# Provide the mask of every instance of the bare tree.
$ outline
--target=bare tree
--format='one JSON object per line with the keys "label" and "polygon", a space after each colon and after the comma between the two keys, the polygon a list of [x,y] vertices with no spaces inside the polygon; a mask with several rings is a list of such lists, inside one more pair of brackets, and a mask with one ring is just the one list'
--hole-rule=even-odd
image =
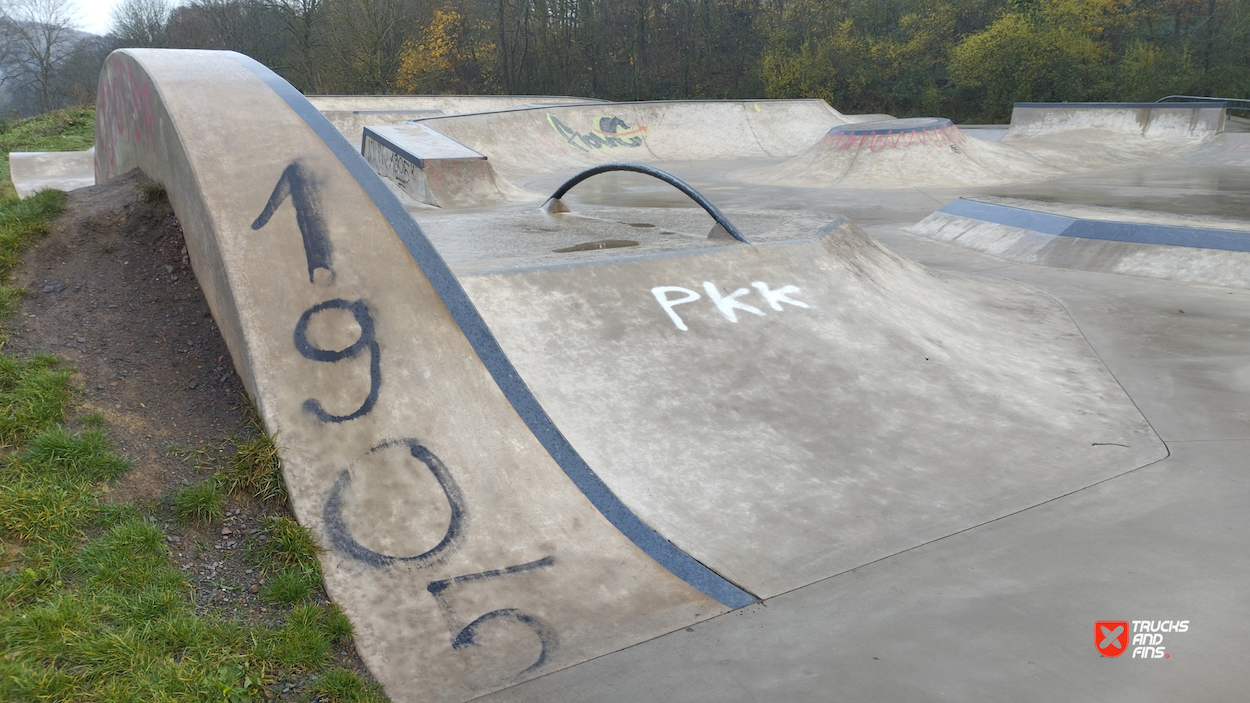
{"label": "bare tree", "polygon": [[264,4],[272,8],[282,17],[287,38],[287,56],[280,72],[304,92],[321,92],[326,28],[326,0],[264,0]]}
{"label": "bare tree", "polygon": [[8,48],[4,70],[8,77],[38,89],[43,110],[51,109],[53,101],[53,86],[59,70],[72,57],[77,38],[78,17],[76,7],[70,0],[9,0],[7,16],[3,22],[4,41]]}
{"label": "bare tree", "polygon": [[412,18],[418,8],[416,3],[403,0],[335,0],[330,4],[328,21],[333,29],[329,34],[327,67],[338,74],[341,89],[345,92],[361,92],[367,94],[381,94],[393,91],[401,59],[402,46],[416,23]]}
{"label": "bare tree", "polygon": [[260,0],[191,0],[177,10],[171,31],[170,43],[181,48],[225,48],[243,53],[270,67],[281,66],[285,45],[282,35],[283,21],[276,8]]}
{"label": "bare tree", "polygon": [[167,47],[169,25],[173,7],[169,0],[123,0],[111,13],[111,33],[120,47]]}

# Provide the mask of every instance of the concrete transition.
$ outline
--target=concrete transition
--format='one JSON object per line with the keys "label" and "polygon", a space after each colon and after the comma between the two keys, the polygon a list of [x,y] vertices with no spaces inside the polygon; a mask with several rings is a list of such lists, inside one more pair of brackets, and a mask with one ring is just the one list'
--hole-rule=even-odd
{"label": "concrete transition", "polygon": [[[850,123],[857,118],[842,115],[821,100],[788,100],[784,101],[678,101],[532,107],[488,113],[414,119],[413,123],[446,136],[466,148],[489,156],[486,168],[478,172],[483,184],[457,188],[466,195],[461,205],[488,205],[510,200],[541,200],[543,195],[523,190],[534,177],[580,169],[611,161],[655,162],[659,161],[757,159],[795,155],[833,126]],[[503,180],[513,185],[500,187]]]}
{"label": "concrete transition", "polygon": [[[1020,105],[1001,143],[970,138],[947,120],[844,116],[818,100],[574,104],[567,98],[305,98],[265,67],[237,53],[122,49],[108,58],[100,80],[95,177],[101,181],[137,168],[164,184],[186,234],[191,261],[240,374],[268,429],[280,431],[285,476],[296,515],[323,546],[326,588],[352,619],[363,659],[396,701],[464,701],[553,674],[1060,499],[1164,458],[1169,450],[1057,300],[1022,283],[938,272],[887,249],[850,219],[815,207],[782,207],[796,191],[776,184],[891,191],[928,183],[1008,183],[1234,150],[1222,137],[1222,111],[1201,105],[1157,108]],[[1144,216],[1091,208],[1078,212],[1027,198],[968,193],[914,228],[918,234],[1051,265],[1055,243],[1116,231]],[[757,197],[778,205],[725,210],[750,243],[708,237],[709,217],[689,207],[608,206],[570,196],[570,213],[551,214],[524,203],[588,165],[621,159],[685,170],[716,198]],[[1180,220],[1148,219],[1155,241],[1115,240],[1115,247],[1142,247],[1136,264],[1104,268],[1143,274],[1172,252],[1203,247],[1241,226],[1231,220]],[[478,113],[408,118],[413,111],[462,109]],[[843,199],[856,214],[881,208]],[[1208,282],[1245,281],[1223,272]],[[1210,255],[1244,257],[1245,247]]]}
{"label": "concrete transition", "polygon": [[1020,103],[1015,106],[1009,131],[998,141],[971,139],[946,119],[921,117],[834,128],[806,151],[774,168],[738,172],[734,175],[751,182],[807,187],[880,188],[972,186],[1043,180],[1063,175],[1129,166],[1182,156],[1223,131],[1225,109],[1208,103],[1124,104],[1066,104],[1062,106]]}
{"label": "concrete transition", "polygon": [[13,152],[9,154],[10,176],[19,197],[24,198],[44,189],[70,190],[94,185],[95,181],[93,173],[94,149],[80,152]]}
{"label": "concrete transition", "polygon": [[956,199],[910,229],[911,233],[961,245],[1013,261],[1250,289],[1250,220],[1166,213],[1095,206],[1075,206],[1009,198]]}
{"label": "concrete transition", "polygon": [[600,100],[561,96],[464,96],[448,95],[424,96],[397,95],[393,96],[309,96],[308,100],[341,132],[354,144],[360,143],[365,125],[373,126],[397,124],[423,117],[496,111],[525,107],[605,102]]}

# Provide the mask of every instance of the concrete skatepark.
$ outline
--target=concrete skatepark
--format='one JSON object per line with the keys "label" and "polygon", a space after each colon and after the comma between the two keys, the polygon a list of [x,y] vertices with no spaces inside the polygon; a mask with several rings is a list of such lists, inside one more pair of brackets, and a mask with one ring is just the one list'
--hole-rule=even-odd
{"label": "concrete skatepark", "polygon": [[[323,543],[326,588],[355,622],[357,647],[393,700],[1239,700],[1247,682],[1236,646],[1247,632],[1244,449],[1250,441],[1247,356],[1250,142],[1216,105],[1018,105],[1007,129],[962,129],[943,120],[843,115],[820,101],[605,103],[566,98],[305,98],[261,65],[231,52],[122,50],[108,60],[100,82],[94,180],[140,168],[167,187],[203,291],[267,428],[281,431],[286,478],[298,519]],[[1187,632],[1164,635],[1168,658],[1104,657],[1089,641],[1095,621],[1190,621]],[[741,242],[679,190],[640,173],[602,173],[548,202],[547,197],[582,169],[619,160],[674,173],[713,203]]]}

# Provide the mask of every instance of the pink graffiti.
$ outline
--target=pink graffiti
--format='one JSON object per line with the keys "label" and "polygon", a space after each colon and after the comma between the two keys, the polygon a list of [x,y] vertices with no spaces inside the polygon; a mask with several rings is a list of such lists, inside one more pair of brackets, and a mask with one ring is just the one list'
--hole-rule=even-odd
{"label": "pink graffiti", "polygon": [[151,154],[156,153],[156,111],[152,88],[146,76],[138,75],[133,59],[120,55],[109,58],[102,72],[97,104],[96,178],[101,181],[119,174],[118,154],[137,148]]}

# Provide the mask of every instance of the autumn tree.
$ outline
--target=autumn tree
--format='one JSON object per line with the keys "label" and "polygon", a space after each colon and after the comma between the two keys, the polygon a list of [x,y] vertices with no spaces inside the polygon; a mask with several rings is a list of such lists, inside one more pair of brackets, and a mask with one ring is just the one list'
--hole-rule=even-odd
{"label": "autumn tree", "polygon": [[402,91],[414,94],[464,94],[487,92],[494,83],[491,64],[497,47],[486,39],[490,28],[485,22],[469,20],[450,6],[435,10],[429,24],[415,37],[406,42],[400,56],[401,62],[397,77],[397,86]]}
{"label": "autumn tree", "polygon": [[1125,21],[1115,0],[1039,0],[1022,8],[1007,12],[983,31],[967,37],[953,49],[949,70],[953,81],[979,91],[982,104],[990,118],[1002,120],[1008,116],[1013,101],[1080,101],[1101,99],[1111,91],[1110,79],[1114,56],[1107,37]]}

